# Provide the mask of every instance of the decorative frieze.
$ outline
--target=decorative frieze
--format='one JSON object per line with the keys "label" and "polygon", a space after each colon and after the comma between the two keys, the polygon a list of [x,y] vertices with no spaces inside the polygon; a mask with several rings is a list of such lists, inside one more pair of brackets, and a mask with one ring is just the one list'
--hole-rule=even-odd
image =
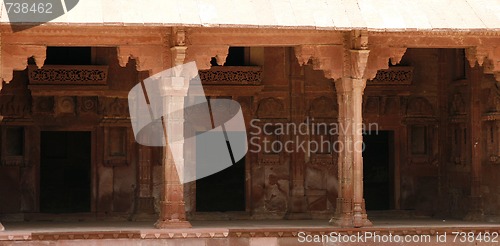
{"label": "decorative frieze", "polygon": [[91,66],[47,65],[39,69],[35,66],[28,66],[29,74],[29,80],[30,84],[43,85],[106,85],[108,74],[108,66]]}
{"label": "decorative frieze", "polygon": [[413,67],[389,67],[391,68],[378,70],[376,75],[374,79],[368,81],[367,84],[369,86],[381,86],[404,85],[411,85],[413,78]]}
{"label": "decorative frieze", "polygon": [[262,71],[261,67],[251,67],[239,66],[229,67],[215,66],[208,70],[199,71],[199,75],[201,80],[203,84],[214,85],[260,85],[262,81]]}

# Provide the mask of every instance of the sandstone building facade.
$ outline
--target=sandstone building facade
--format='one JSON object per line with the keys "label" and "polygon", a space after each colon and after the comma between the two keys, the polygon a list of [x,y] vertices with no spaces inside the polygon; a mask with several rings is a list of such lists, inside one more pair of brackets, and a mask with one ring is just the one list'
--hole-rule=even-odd
{"label": "sandstone building facade", "polygon": [[[500,182],[495,176],[500,170],[500,113],[500,36],[497,28],[426,30],[376,30],[361,28],[323,30],[302,28],[244,27],[207,27],[183,25],[54,25],[50,23],[14,33],[7,24],[0,27],[0,65],[3,84],[0,96],[0,150],[0,220],[34,220],[74,218],[89,220],[157,220],[156,227],[189,227],[189,220],[218,219],[321,219],[345,227],[371,226],[369,218],[372,210],[404,210],[418,216],[440,216],[478,220],[498,220],[500,215]],[[245,158],[230,168],[212,176],[185,184],[178,182],[167,148],[142,146],[136,143],[131,127],[127,98],[128,93],[138,82],[163,70],[195,60],[207,96],[211,98],[227,98],[240,102],[249,136],[249,151]],[[283,142],[288,140],[311,141],[325,139],[353,147],[355,141],[364,139],[366,152],[354,148],[296,151],[254,150],[266,140]],[[324,130],[314,134],[280,134],[275,130],[282,125],[291,124],[312,127],[314,123]],[[331,135],[331,126],[357,126],[362,123],[378,126],[363,132],[357,128]],[[273,134],[255,133],[257,127]]]}

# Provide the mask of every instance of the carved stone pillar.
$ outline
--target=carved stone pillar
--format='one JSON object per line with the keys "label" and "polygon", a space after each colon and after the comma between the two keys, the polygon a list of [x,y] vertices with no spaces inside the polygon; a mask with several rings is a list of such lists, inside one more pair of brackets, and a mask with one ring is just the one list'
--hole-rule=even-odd
{"label": "carved stone pillar", "polygon": [[[296,151],[288,154],[290,155],[290,172],[291,190],[289,210],[287,216],[288,219],[305,219],[310,218],[310,215],[306,213],[307,207],[307,203],[305,193],[305,157],[306,153],[300,151]],[[303,77],[292,77],[290,78],[291,92],[291,122],[299,127],[306,120],[305,115],[305,82]],[[296,137],[301,139],[298,141],[305,141],[305,136],[299,136]]]}
{"label": "carved stone pillar", "polygon": [[[160,216],[158,220],[154,225],[158,228],[188,228],[192,225],[186,220],[186,216],[183,185],[180,181],[179,175],[184,175],[176,170],[176,162],[180,167],[184,161],[183,157],[184,147],[184,140],[177,140],[173,143],[169,143],[164,149],[163,169],[164,181],[164,190],[160,207]],[[163,119],[164,132],[171,134],[175,134],[175,136],[168,136],[168,138],[177,139],[182,139],[184,126],[184,114],[172,112],[183,112],[184,106],[184,98],[187,94],[187,85],[180,89],[170,86],[164,86],[162,93],[163,99],[163,106],[165,111],[163,115],[169,116]],[[188,79],[183,82],[188,85]],[[163,85],[168,84],[163,81]]]}
{"label": "carved stone pillar", "polygon": [[[176,167],[176,163],[180,166],[185,166],[178,163],[184,163],[184,140],[177,140],[173,143],[168,143],[164,150],[163,168],[164,186],[162,198],[160,206],[160,216],[155,225],[158,228],[188,228],[192,225],[187,221],[186,216],[184,193],[184,187],[180,180],[180,175],[184,173],[178,173]],[[173,81],[162,81],[163,86],[162,91],[164,115],[167,118],[162,118],[164,130],[165,133],[174,134],[176,136],[165,136],[172,139],[182,139],[184,132],[184,114],[178,112],[184,112],[184,99],[188,92],[189,80],[182,77],[176,77],[177,82],[183,82],[182,86],[174,85]],[[174,47],[171,48],[172,62],[172,66],[179,66],[183,64],[186,56],[185,33],[183,29],[174,30],[175,36]],[[172,78],[161,78],[164,80],[172,80]]]}
{"label": "carved stone pillar", "polygon": [[342,165],[339,175],[339,182],[341,182],[341,191],[342,197],[338,197],[336,215],[331,219],[330,223],[345,227],[350,226],[359,227],[371,225],[364,208],[363,189],[363,164],[362,149],[363,143],[362,130],[362,110],[363,94],[367,79],[363,77],[368,59],[369,50],[350,50],[350,58],[351,64],[349,77],[346,76],[336,81],[335,85],[336,87],[339,106],[339,129],[344,132],[338,139],[343,143],[343,147],[339,156],[339,169]]}
{"label": "carved stone pillar", "polygon": [[334,79],[339,107],[338,125],[339,133],[338,140],[342,146],[338,155],[338,166],[339,184],[336,211],[329,224],[345,227],[360,227],[373,225],[367,218],[363,196],[363,165],[362,148],[363,144],[362,129],[362,109],[363,93],[367,80],[375,77],[377,70],[387,68],[389,59],[395,65],[401,60],[407,48],[402,47],[374,46],[369,50],[367,49],[368,35],[363,31],[354,31],[345,37],[344,45],[304,45],[295,48],[297,58],[300,64],[307,64],[311,58],[314,69],[324,71],[325,77]]}
{"label": "carved stone pillar", "polygon": [[[481,88],[482,72],[494,75],[498,85],[500,85],[500,47],[487,47],[479,46],[466,49],[466,57],[471,67],[471,77],[470,86],[471,84],[470,113],[471,117],[469,122],[471,130],[470,136],[471,142],[471,190],[469,210],[467,215],[465,217],[466,220],[484,220],[484,209],[481,191],[482,179],[481,181],[482,166],[481,157],[482,159],[481,128]],[[477,67],[478,63],[482,68]]]}
{"label": "carved stone pillar", "polygon": [[[172,151],[183,153],[183,142],[177,141],[173,145],[163,147],[163,154],[162,167],[163,173],[163,190],[160,200],[160,213],[159,218],[155,224],[156,228],[181,228],[192,227],[186,219],[183,185],[180,181],[176,168],[175,162],[183,162],[183,159],[179,159],[173,160]],[[173,66],[182,65],[185,59],[184,32],[180,30],[175,33],[175,39],[174,46],[169,50],[165,47],[170,44],[162,46],[141,46],[127,45],[118,47],[118,58],[121,66],[125,66],[130,58],[134,58],[136,62],[137,71],[149,71],[151,76],[155,76],[163,70]],[[179,88],[174,88],[169,81],[161,81],[164,86],[162,89],[164,115],[169,115],[163,120],[164,128],[164,132],[173,132],[182,136],[184,120],[182,114],[169,114],[178,110],[183,113],[184,98],[187,93],[187,87]],[[176,129],[175,132],[168,129]],[[162,79],[171,79],[169,78],[159,78]]]}
{"label": "carved stone pillar", "polygon": [[363,193],[363,159],[362,155],[363,145],[362,110],[363,94],[366,84],[366,78],[363,78],[368,59],[369,50],[351,50],[351,73],[353,90],[352,91],[352,103],[350,109],[352,112],[353,151],[353,187],[354,191],[353,204],[354,219],[353,223],[355,227],[370,226],[371,222],[368,220],[364,204]]}
{"label": "carved stone pillar", "polygon": [[339,188],[335,215],[330,221],[330,223],[344,227],[352,226],[353,206],[352,200],[353,198],[353,175],[352,171],[353,155],[351,145],[353,141],[352,130],[348,129],[351,125],[353,114],[352,116],[353,111],[349,109],[349,105],[352,105],[352,99],[353,87],[350,78],[336,80],[335,85],[339,110],[338,116],[339,128],[340,129],[338,139],[339,143],[342,143],[342,148],[339,148],[338,158],[338,176]]}

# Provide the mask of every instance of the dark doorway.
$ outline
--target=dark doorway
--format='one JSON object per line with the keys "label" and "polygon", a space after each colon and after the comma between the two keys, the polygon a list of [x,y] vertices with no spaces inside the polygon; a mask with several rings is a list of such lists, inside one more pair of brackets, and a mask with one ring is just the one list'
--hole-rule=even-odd
{"label": "dark doorway", "polygon": [[90,212],[91,182],[90,176],[91,170],[91,133],[82,131],[43,131],[41,134],[41,154],[40,177],[40,211],[44,213],[65,213]]}
{"label": "dark doorway", "polygon": [[364,196],[367,210],[388,210],[393,208],[393,187],[394,174],[393,145],[394,135],[392,131],[380,131],[376,132],[367,132],[363,137],[365,148],[363,152],[363,165],[364,187]]}
{"label": "dark doorway", "polygon": [[219,172],[196,181],[196,210],[200,212],[214,212],[237,211],[245,211],[245,158],[243,158],[235,164]]}

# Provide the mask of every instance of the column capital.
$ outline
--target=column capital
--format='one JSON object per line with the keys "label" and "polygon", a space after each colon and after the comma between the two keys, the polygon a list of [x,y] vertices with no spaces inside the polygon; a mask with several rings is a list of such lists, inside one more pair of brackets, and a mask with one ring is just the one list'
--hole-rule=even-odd
{"label": "column capital", "polygon": [[187,47],[185,46],[173,46],[175,47],[171,47],[172,56],[172,60],[173,66],[178,66],[184,64],[184,63],[186,59],[186,51]]}
{"label": "column capital", "polygon": [[364,76],[366,69],[368,61],[370,50],[350,50],[351,70],[351,77],[355,79],[360,79],[364,78]]}
{"label": "column capital", "polygon": [[23,70],[27,67],[28,63],[27,64],[28,58],[33,57],[38,68],[41,68],[44,64],[46,57],[46,46],[34,45],[19,45],[1,44],[1,64],[2,68],[0,77],[8,83],[12,80],[13,76],[13,71],[17,70],[18,71]]}

